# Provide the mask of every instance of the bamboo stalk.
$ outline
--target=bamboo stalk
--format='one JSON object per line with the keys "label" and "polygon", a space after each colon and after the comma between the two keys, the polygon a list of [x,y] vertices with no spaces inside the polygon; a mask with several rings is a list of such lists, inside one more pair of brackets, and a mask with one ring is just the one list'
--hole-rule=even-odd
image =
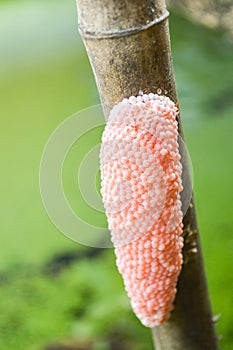
{"label": "bamboo stalk", "polygon": [[[168,22],[168,14],[164,0],[77,0],[79,27],[94,73],[101,100],[103,104],[106,117],[107,118],[111,108],[125,97],[138,94],[141,89],[145,93],[152,92],[156,93],[158,89],[171,98],[174,102],[178,101],[173,69]],[[179,279],[174,311],[168,321],[152,330],[154,342],[157,350],[215,350],[219,349],[214,329],[199,237],[194,204],[192,200],[184,219],[185,246],[183,252],[188,261],[183,266]],[[183,131],[180,117],[178,117],[179,125],[179,133],[183,138]]]}

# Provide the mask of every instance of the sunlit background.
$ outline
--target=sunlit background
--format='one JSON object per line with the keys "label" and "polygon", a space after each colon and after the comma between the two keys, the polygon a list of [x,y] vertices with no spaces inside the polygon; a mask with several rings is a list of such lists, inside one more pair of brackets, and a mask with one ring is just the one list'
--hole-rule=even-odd
{"label": "sunlit background", "polygon": [[[91,69],[77,29],[76,1],[67,0],[33,1],[28,0],[6,1],[0,0],[0,71],[1,161],[0,184],[1,201],[0,272],[0,349],[39,350],[153,350],[150,331],[142,326],[133,314],[120,277],[115,266],[115,258],[112,249],[95,249],[81,246],[62,235],[51,222],[44,210],[39,191],[39,166],[44,147],[50,135],[61,122],[79,110],[99,103],[98,95]],[[217,327],[223,350],[230,350],[233,346],[232,308],[233,284],[232,276],[233,222],[232,207],[233,189],[232,179],[233,169],[233,80],[232,73],[233,51],[231,30],[207,22],[207,26],[194,21],[186,16],[173,0],[170,19],[171,36],[175,71],[185,133],[194,171],[194,189],[210,293],[214,315],[221,314]],[[67,196],[76,212],[86,210],[77,195],[77,167],[80,160],[80,147],[92,148],[95,137],[91,134],[79,147],[75,147],[67,163],[64,175],[64,185]]]}

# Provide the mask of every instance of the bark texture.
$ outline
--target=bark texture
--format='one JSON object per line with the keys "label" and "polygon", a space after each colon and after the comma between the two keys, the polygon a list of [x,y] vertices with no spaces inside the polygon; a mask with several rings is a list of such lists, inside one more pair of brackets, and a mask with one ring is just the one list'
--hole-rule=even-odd
{"label": "bark texture", "polygon": [[[125,97],[138,94],[141,89],[144,93],[157,92],[158,90],[169,97],[175,102],[178,101],[173,69],[168,22],[168,14],[164,0],[77,0],[79,23],[79,27],[94,73],[101,100],[105,111],[106,119],[111,108]],[[185,244],[183,252],[185,260],[179,279],[174,311],[168,321],[152,330],[154,340],[157,350],[215,350],[219,349],[216,335],[214,330],[199,237],[193,199],[184,218],[184,228]],[[181,121],[179,117],[179,131],[182,138],[183,132]]]}

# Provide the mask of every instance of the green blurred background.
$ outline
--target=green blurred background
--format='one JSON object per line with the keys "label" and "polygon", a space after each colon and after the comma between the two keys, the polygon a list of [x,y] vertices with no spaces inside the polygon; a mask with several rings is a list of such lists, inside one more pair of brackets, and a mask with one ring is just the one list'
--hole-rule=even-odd
{"label": "green blurred background", "polygon": [[[39,189],[39,167],[43,149],[49,137],[56,127],[69,116],[84,108],[99,103],[98,94],[89,63],[78,33],[75,1],[67,0],[13,1],[0,1],[0,69],[1,163],[0,184],[1,188],[0,285],[0,349],[37,350],[41,349],[147,350],[152,349],[150,331],[142,326],[133,314],[124,290],[121,278],[116,270],[113,249],[92,249],[73,242],[60,233],[50,221],[43,207]],[[170,23],[174,65],[187,144],[192,160],[194,172],[194,186],[198,216],[210,293],[214,314],[222,314],[216,328],[221,337],[222,350],[233,349],[232,305],[233,297],[233,274],[232,255],[233,243],[232,186],[233,166],[233,93],[232,70],[233,48],[231,39],[220,30],[207,28],[182,17],[179,13],[171,12]],[[69,161],[64,179],[70,199],[78,213],[80,204],[77,199],[76,178],[77,165]],[[87,150],[93,142],[93,135],[85,139]],[[72,159],[80,156],[77,148]]]}

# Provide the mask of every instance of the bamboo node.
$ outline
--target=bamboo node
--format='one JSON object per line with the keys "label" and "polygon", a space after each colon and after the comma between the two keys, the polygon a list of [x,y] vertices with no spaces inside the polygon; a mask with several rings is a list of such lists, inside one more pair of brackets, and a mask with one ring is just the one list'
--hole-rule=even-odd
{"label": "bamboo node", "polygon": [[134,35],[140,32],[148,29],[153,26],[162,22],[168,18],[169,17],[169,13],[166,9],[165,11],[161,16],[157,17],[152,20],[147,22],[143,25],[132,27],[133,28],[116,29],[104,31],[90,31],[80,24],[78,25],[80,35],[84,38],[91,39],[102,39],[117,38]]}

